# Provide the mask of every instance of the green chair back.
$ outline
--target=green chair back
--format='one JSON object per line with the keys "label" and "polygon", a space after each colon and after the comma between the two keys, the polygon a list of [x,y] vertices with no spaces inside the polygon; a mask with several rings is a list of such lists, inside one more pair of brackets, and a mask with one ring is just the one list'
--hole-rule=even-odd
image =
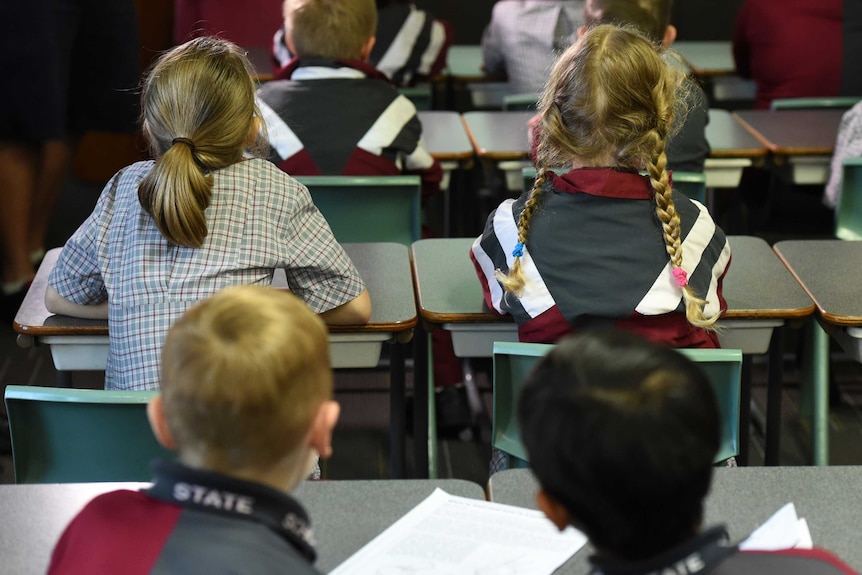
{"label": "green chair back", "polygon": [[812,98],[794,98],[776,99],[771,102],[771,110],[792,109],[842,108],[849,108],[859,102],[862,97],[834,97]]}
{"label": "green chair back", "polygon": [[308,187],[314,202],[328,222],[336,238],[340,243],[357,242],[395,242],[409,245],[420,239],[421,232],[420,211],[421,177],[414,175],[404,176],[299,176],[295,178]]}
{"label": "green chair back", "polygon": [[537,109],[537,105],[538,95],[533,93],[529,93],[525,94],[509,94],[503,96],[502,109],[505,111],[529,111]]}
{"label": "green chair back", "polygon": [[6,386],[5,401],[9,422],[16,483],[58,483],[114,481],[147,481],[151,480],[150,463],[154,458],[171,457],[170,453],[161,447],[153,435],[146,416],[146,404],[157,392],[135,392],[19,386]]}
{"label": "green chair back", "polygon": [[415,86],[398,88],[399,93],[411,100],[418,112],[419,111],[431,110],[433,107],[432,84],[422,84]]}
{"label": "green chair back", "polygon": [[842,169],[842,174],[840,198],[836,210],[836,223],[835,236],[844,240],[862,240],[862,157],[844,158]]}
{"label": "green chair back", "polygon": [[[524,467],[529,458],[521,441],[516,414],[516,405],[522,383],[538,359],[555,347],[549,344],[495,342],[493,352],[493,401],[492,446],[509,455],[509,467]],[[716,394],[722,421],[722,439],[716,462],[723,461],[739,453],[739,402],[741,382],[742,354],[738,349],[679,349],[678,351],[699,364],[706,373]]]}
{"label": "green chair back", "polygon": [[[704,173],[694,172],[673,171],[672,176],[673,184],[674,188],[682,192],[690,198],[698,201],[703,204],[706,204],[706,178]],[[523,191],[528,191],[532,188],[536,177],[536,171],[535,167],[526,167],[522,169],[523,185]]]}

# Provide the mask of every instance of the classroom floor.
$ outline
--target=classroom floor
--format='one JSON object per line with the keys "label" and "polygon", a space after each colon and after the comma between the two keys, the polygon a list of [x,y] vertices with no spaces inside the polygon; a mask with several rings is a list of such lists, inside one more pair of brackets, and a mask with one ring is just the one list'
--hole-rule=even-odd
{"label": "classroom floor", "polygon": [[[325,479],[370,479],[388,477],[388,372],[384,367],[373,370],[343,370],[336,373],[337,399],[342,403],[342,418],[334,439],[335,455],[321,467]],[[839,465],[862,465],[862,365],[849,359],[836,349],[833,354],[835,388],[831,394],[832,406],[830,421],[831,463]],[[808,422],[799,415],[799,373],[795,355],[798,330],[788,329],[786,335],[780,464],[785,465],[806,465],[809,459],[810,439]],[[47,348],[20,349],[17,345],[14,331],[10,327],[0,329],[0,389],[10,384],[54,386],[56,374]],[[487,442],[490,430],[484,427],[470,441],[440,440],[438,456],[440,476],[471,480],[483,485],[487,482],[490,450]],[[761,235],[772,241],[794,237],[829,236],[828,221],[812,217],[817,199],[804,193],[785,204],[775,221],[761,231]],[[49,247],[60,246],[90,211],[100,191],[100,187],[69,181],[56,211],[48,243]],[[765,359],[755,358],[753,369],[753,421],[749,453],[752,466],[763,463],[764,441],[758,413],[765,413],[766,391]],[[0,483],[13,482],[12,466],[5,439],[0,437]],[[76,387],[100,387],[104,376],[97,372],[81,372],[74,375],[73,382]],[[477,378],[487,404],[490,396],[490,374],[480,371]],[[408,465],[411,461],[410,444],[408,440]]]}

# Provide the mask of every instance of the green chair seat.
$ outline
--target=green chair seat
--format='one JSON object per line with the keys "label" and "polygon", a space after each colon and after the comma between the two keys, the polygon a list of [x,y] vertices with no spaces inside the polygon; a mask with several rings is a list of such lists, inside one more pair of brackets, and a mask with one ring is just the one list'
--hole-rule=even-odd
{"label": "green chair seat", "polygon": [[862,97],[833,97],[811,98],[792,98],[776,99],[771,102],[771,110],[792,109],[842,108],[849,108],[859,102]]}

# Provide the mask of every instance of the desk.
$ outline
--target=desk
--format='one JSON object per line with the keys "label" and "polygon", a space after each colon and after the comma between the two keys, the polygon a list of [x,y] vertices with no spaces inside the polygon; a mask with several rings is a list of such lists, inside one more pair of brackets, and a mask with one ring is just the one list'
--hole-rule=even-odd
{"label": "desk", "polygon": [[812,427],[814,431],[814,454],[815,464],[824,465],[828,463],[829,447],[828,437],[829,335],[833,336],[847,353],[862,362],[862,299],[859,295],[859,271],[862,267],[862,243],[837,240],[790,240],[775,243],[774,250],[815,303],[818,313],[819,324],[811,320],[806,339],[806,352],[803,363],[803,382],[813,395],[812,410]]}
{"label": "desk", "polygon": [[[435,481],[397,480],[367,481],[323,481],[302,483],[294,493],[308,510],[317,542],[318,558],[315,566],[324,573],[332,570],[420,502],[438,486],[451,494],[483,500],[485,494],[479,484],[453,479]],[[138,489],[147,485],[143,483],[89,483],[85,484],[0,485],[0,514],[3,518],[0,528],[0,554],[3,572],[19,575],[40,575],[46,572],[54,544],[70,520],[94,496],[116,489]]]}
{"label": "desk", "polygon": [[[468,254],[474,238],[422,239],[412,245],[414,282],[420,316],[424,324],[416,332],[415,375],[416,397],[425,397],[422,392],[426,370],[427,328],[440,327],[451,332],[455,354],[460,357],[491,357],[494,341],[518,341],[517,329],[510,316],[500,316],[485,308],[480,284]],[[723,347],[742,349],[744,354],[760,354],[772,351],[771,360],[780,362],[780,338],[773,336],[773,329],[782,326],[785,320],[805,318],[815,311],[811,300],[775,256],[766,242],[758,238],[743,236],[730,236],[733,260],[724,282],[723,293],[729,309],[720,323],[723,329],[719,335]],[[777,461],[780,432],[780,399],[781,385],[780,364],[770,367],[770,392],[767,428],[767,439],[772,462]],[[744,461],[748,440],[749,409],[742,409],[740,416],[740,460]],[[427,434],[427,419],[423,430],[419,426],[420,415],[425,418],[424,406],[417,402],[414,434]],[[740,405],[750,405],[750,385],[744,385]],[[424,468],[417,458],[417,470]]]}
{"label": "desk", "polygon": [[827,109],[810,109],[806,110],[747,110],[734,113],[734,117],[739,122],[772,153],[777,166],[783,166],[786,160],[789,165],[792,182],[799,184],[824,184],[828,178],[830,161],[840,121],[845,110]]}
{"label": "desk", "polygon": [[[738,124],[727,111],[714,109],[709,111],[710,121],[706,129],[706,135],[711,147],[711,153],[706,163],[705,172],[708,187],[734,187],[738,185],[742,169],[751,165],[751,158],[763,158],[766,154],[765,146]],[[509,112],[487,111],[483,112],[468,112],[462,115],[465,126],[476,153],[480,158],[498,161],[508,161],[529,159],[530,143],[527,122],[535,112],[513,111]]]}
{"label": "desk", "polygon": [[[345,244],[344,248],[365,281],[372,300],[372,316],[368,324],[361,326],[329,326],[331,363],[334,368],[374,367],[378,364],[383,342],[391,342],[391,363],[390,430],[393,450],[392,469],[394,477],[403,475],[404,451],[404,395],[405,381],[403,347],[397,339],[416,325],[417,319],[410,274],[409,256],[406,247],[392,243],[369,243],[365,244]],[[49,345],[56,369],[61,372],[79,370],[104,370],[108,353],[108,329],[106,321],[97,321],[51,315],[44,306],[44,296],[50,271],[54,266],[61,250],[57,247],[47,253],[13,323],[18,334],[18,345],[25,348],[41,343]],[[284,272],[277,270],[273,282],[275,287],[286,287]]]}
{"label": "desk", "polygon": [[[828,549],[857,570],[862,568],[862,548],[858,543],[858,511],[862,506],[862,492],[857,488],[862,480],[862,467],[842,467],[821,468],[798,467],[758,468],[716,468],[711,491],[706,500],[704,525],[725,524],[732,541],[737,542],[743,539],[787,502],[794,502],[798,516],[806,518],[815,545]],[[529,470],[517,469],[496,473],[489,480],[488,493],[492,501],[536,509],[534,499],[537,483]],[[557,573],[562,574],[587,574],[589,569],[587,558],[594,551],[589,544],[567,562]]]}

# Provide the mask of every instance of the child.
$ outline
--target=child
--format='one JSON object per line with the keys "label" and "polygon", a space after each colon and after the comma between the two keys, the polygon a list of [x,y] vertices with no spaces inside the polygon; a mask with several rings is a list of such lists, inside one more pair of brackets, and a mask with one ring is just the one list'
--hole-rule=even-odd
{"label": "child", "polygon": [[829,178],[824,190],[823,202],[827,207],[835,209],[839,206],[841,199],[841,192],[843,169],[843,163],[846,158],[862,156],[862,102],[856,104],[845,113],[842,117],[836,139],[835,147],[831,161],[831,170]]}
{"label": "child", "polygon": [[[672,0],[587,0],[585,8],[585,27],[579,30],[579,35],[583,34],[586,28],[602,24],[610,24],[632,26],[662,48],[669,48],[677,37],[677,29],[670,23]],[[706,126],[709,121],[707,99],[702,89],[696,83],[689,83],[680,95],[685,101],[685,114],[675,123],[673,133],[667,144],[668,169],[692,172],[703,172],[710,149],[706,136]]]}
{"label": "child", "polygon": [[259,90],[260,105],[272,149],[271,160],[292,175],[396,175],[403,173],[421,174],[423,198],[438,192],[443,170],[421,143],[421,127],[414,105],[393,86],[382,73],[367,64],[374,45],[377,16],[374,0],[284,0],[284,23],[287,45],[296,57],[281,71],[276,80],[265,84]]}
{"label": "child", "polygon": [[714,460],[720,444],[720,419],[714,394],[704,373],[691,361],[672,350],[619,331],[578,335],[564,340],[542,359],[528,376],[519,398],[518,417],[522,438],[539,485],[536,503],[561,530],[570,524],[585,533],[597,552],[590,560],[594,573],[625,575],[665,573],[705,574],[750,573],[855,573],[852,569],[826,551],[797,549],[771,552],[741,552],[729,542],[722,526],[702,530],[703,501],[710,487]]}
{"label": "child", "polygon": [[[373,66],[388,77],[396,86],[410,86],[419,81],[428,81],[442,71],[446,64],[446,55],[452,39],[452,31],[448,23],[434,19],[430,13],[418,9],[410,0],[376,0],[378,19],[376,31],[376,40],[368,61]],[[283,24],[273,36],[273,57],[279,69],[286,67],[294,56],[287,46]]]}
{"label": "child", "polygon": [[494,4],[491,20],[485,29],[482,40],[483,69],[488,75],[507,77],[509,94],[537,94],[545,83],[556,56],[567,48],[575,38],[576,32],[583,23],[584,0],[501,0]]}
{"label": "child", "polygon": [[157,389],[159,385],[159,356],[166,331],[190,306],[227,286],[239,284],[271,284],[274,268],[286,268],[289,287],[329,323],[366,323],[370,314],[370,302],[362,280],[311,201],[308,190],[262,159],[245,157],[246,148],[255,142],[259,124],[250,65],[242,52],[233,43],[203,36],[171,50],[160,58],[142,86],[143,129],[157,160],[136,163],[120,171],[107,185],[92,214],[69,240],[50,276],[45,302],[50,311],[67,315],[109,318],[110,348],[106,372],[106,389]]}
{"label": "child", "polygon": [[154,434],[166,448],[178,450],[179,462],[159,461],[154,467],[154,486],[140,491],[119,490],[97,497],[70,523],[56,546],[48,573],[53,575],[125,573],[129,575],[155,573],[318,573],[311,565],[315,557],[308,517],[301,504],[288,494],[308,473],[318,454],[324,458],[331,454],[331,434],[339,414],[339,405],[331,400],[333,384],[328,355],[328,332],[323,322],[292,294],[260,286],[231,287],[196,306],[177,321],[168,334],[163,354],[161,395],[154,398],[147,408]]}
{"label": "child", "polygon": [[[520,341],[553,342],[570,332],[615,326],[679,347],[719,347],[712,327],[725,306],[720,287],[731,257],[728,243],[703,206],[672,190],[665,149],[673,118],[685,113],[674,106],[684,80],[683,71],[664,62],[652,44],[633,30],[604,25],[588,31],[557,62],[540,102],[538,130],[538,174],[533,189],[516,200],[505,200],[489,218],[484,233],[474,242],[471,255],[482,283],[487,305],[500,313],[511,313],[518,324]],[[557,176],[548,166],[571,166],[571,172]]]}

